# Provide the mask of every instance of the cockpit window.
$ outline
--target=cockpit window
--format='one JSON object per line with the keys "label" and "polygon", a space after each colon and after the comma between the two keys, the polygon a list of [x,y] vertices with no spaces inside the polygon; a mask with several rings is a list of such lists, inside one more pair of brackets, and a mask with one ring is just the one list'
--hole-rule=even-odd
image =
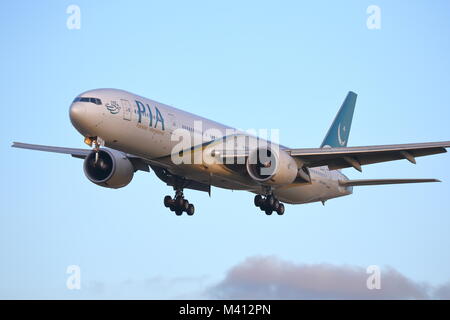
{"label": "cockpit window", "polygon": [[77,97],[72,101],[75,102],[88,102],[93,103],[97,105],[101,105],[102,103],[100,99],[99,98],[83,97]]}

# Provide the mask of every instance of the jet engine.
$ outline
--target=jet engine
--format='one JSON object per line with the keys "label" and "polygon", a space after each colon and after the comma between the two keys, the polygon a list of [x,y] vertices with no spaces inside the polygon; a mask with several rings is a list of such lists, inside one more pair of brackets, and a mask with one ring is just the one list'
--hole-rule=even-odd
{"label": "jet engine", "polygon": [[262,147],[250,151],[246,165],[247,171],[251,178],[263,184],[270,185],[283,185],[292,183],[296,179],[298,172],[298,167],[296,161],[286,152],[278,148]]}
{"label": "jet engine", "polygon": [[91,182],[104,187],[117,189],[128,185],[132,179],[135,171],[133,165],[123,152],[104,148],[97,151],[93,151],[85,158],[83,167],[85,175]]}

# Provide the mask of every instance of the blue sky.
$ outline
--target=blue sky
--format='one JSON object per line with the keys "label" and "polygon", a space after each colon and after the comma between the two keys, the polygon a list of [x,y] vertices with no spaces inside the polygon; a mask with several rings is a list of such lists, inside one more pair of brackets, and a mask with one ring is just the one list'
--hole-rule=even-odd
{"label": "blue sky", "polygon": [[[448,57],[450,46],[450,6],[448,1],[416,1],[283,1],[279,2],[261,1],[113,1],[8,1],[1,4],[0,35],[3,42],[0,53],[2,100],[1,143],[0,262],[0,298],[147,298],[202,297],[204,290],[222,280],[230,268],[252,256],[273,256],[295,263],[392,267],[414,281],[437,285],[450,281],[450,251],[449,156],[441,155],[418,159],[417,166],[401,161],[365,167],[362,174],[349,169],[343,172],[352,178],[437,178],[444,181],[438,184],[368,187],[355,188],[353,195],[321,204],[287,206],[283,217],[265,215],[253,206],[253,194],[213,189],[212,196],[194,191],[187,191],[187,198],[196,205],[196,215],[177,217],[162,206],[162,198],[173,191],[152,174],[138,173],[130,185],[120,190],[103,189],[89,182],[82,173],[82,161],[67,156],[11,149],[12,141],[84,148],[83,139],[70,123],[67,110],[73,98],[84,90],[105,87],[121,88],[238,128],[280,128],[281,143],[294,147],[315,147],[319,145],[347,92],[356,91],[358,97],[349,146],[450,140],[448,121],[450,114],[450,63]],[[79,264],[82,274],[82,290],[69,292],[66,287],[66,266]],[[381,30],[368,30],[366,9],[371,3],[381,7]],[[72,3],[81,8],[81,30],[68,30],[66,9]]]}

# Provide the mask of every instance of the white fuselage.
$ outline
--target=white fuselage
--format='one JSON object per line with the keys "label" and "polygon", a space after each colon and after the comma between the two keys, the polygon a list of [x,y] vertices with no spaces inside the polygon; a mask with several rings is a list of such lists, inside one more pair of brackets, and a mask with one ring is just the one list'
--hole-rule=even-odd
{"label": "white fuselage", "polygon": [[[226,136],[235,129],[184,111],[122,90],[110,89],[98,89],[85,92],[77,97],[78,101],[73,102],[70,109],[71,120],[76,129],[85,137],[98,137],[104,146],[147,159],[153,163],[169,169],[173,174],[180,175],[196,181],[218,187],[260,193],[263,187],[247,175],[243,175],[220,162],[206,162],[187,164],[174,164],[171,157],[174,147],[180,142],[173,138],[175,130],[180,129],[188,130],[194,147],[194,152],[201,152],[210,151],[223,141],[221,138]],[[296,182],[286,185],[274,187],[273,192],[281,201],[294,204],[323,201],[353,193],[351,188],[339,186],[339,180],[348,180],[339,170],[330,170],[326,167],[309,168],[311,182]],[[234,131],[239,137],[244,135],[250,139],[258,139],[254,136],[240,131]],[[101,99],[96,103],[87,100],[86,98]],[[236,139],[236,150],[240,149],[239,143],[240,139]],[[280,149],[286,148],[280,145]]]}

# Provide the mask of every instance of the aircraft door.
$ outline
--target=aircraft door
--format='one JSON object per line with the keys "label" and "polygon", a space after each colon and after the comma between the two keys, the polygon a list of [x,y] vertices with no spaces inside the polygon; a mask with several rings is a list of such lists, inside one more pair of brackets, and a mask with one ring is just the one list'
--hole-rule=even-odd
{"label": "aircraft door", "polygon": [[121,99],[121,104],[123,111],[123,119],[126,120],[131,121],[132,112],[130,102],[127,100]]}
{"label": "aircraft door", "polygon": [[174,114],[170,113],[168,113],[168,128],[170,132],[172,132],[177,129],[177,123],[176,116]]}

